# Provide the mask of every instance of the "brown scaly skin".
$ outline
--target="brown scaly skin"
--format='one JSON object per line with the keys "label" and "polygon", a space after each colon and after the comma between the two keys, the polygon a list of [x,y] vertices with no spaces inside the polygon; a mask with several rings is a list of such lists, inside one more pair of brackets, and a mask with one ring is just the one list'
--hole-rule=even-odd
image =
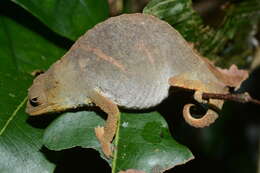
{"label": "brown scaly skin", "polygon": [[[118,107],[122,107],[130,109],[144,109],[158,105],[168,96],[168,91],[171,86],[180,87],[195,90],[195,98],[198,102],[212,104],[221,110],[224,101],[214,100],[202,101],[201,92],[218,93],[227,93],[227,89],[221,80],[216,77],[205,61],[200,58],[187,43],[178,32],[167,23],[149,15],[141,14],[128,14],[111,18],[97,25],[79,38],[68,52],[47,71],[36,78],[29,90],[29,100],[27,105],[26,112],[31,115],[38,115],[50,112],[62,111],[80,106],[90,106],[94,104],[102,109],[108,116],[105,127],[99,127],[95,128],[96,135],[106,156],[109,157],[112,155],[110,144],[115,134],[119,113]],[[206,114],[202,118],[198,119],[193,118],[190,114],[190,110],[191,104],[187,104],[184,108],[183,113],[186,122],[195,127],[204,127],[209,125],[214,122],[218,115],[214,110],[209,109]]]}

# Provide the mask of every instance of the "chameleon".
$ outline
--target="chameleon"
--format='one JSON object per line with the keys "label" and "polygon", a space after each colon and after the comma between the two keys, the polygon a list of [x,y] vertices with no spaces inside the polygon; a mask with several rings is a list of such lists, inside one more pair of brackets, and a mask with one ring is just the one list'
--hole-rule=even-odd
{"label": "chameleon", "polygon": [[[136,14],[125,14],[110,18],[98,24],[88,31],[77,40],[63,57],[52,65],[45,73],[41,74],[35,78],[32,85],[28,90],[28,101],[26,111],[29,115],[39,115],[54,112],[59,112],[80,107],[88,107],[97,106],[108,115],[104,126],[99,126],[95,128],[95,134],[102,148],[102,150],[107,157],[111,157],[113,152],[112,143],[117,127],[121,108],[139,110],[155,107],[168,97],[170,88],[178,87],[194,91],[193,99],[199,103],[211,105],[221,110],[224,101],[215,99],[202,100],[202,92],[215,93],[228,93],[228,88],[222,80],[217,75],[216,69],[201,57],[183,37],[168,23],[148,14],[134,13]],[[218,111],[210,107],[201,118],[196,118],[191,115],[190,108],[195,104],[189,103],[183,107],[183,116],[186,122],[192,126],[197,127],[206,127],[213,123],[218,117]]]}

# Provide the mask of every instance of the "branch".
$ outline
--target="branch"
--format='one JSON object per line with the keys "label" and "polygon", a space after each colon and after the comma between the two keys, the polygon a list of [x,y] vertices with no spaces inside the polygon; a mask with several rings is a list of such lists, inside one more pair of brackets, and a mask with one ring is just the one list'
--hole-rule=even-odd
{"label": "branch", "polygon": [[259,104],[260,106],[260,101],[252,98],[249,94],[250,93],[244,92],[246,93],[236,94],[221,94],[207,93],[203,93],[202,98],[206,100],[212,99],[216,99],[232,101],[243,103],[250,103]]}

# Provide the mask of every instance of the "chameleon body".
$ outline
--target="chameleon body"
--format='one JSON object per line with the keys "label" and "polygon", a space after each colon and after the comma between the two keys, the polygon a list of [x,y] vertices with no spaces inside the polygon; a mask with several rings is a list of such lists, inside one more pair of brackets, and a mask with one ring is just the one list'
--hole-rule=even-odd
{"label": "chameleon body", "polygon": [[[217,78],[211,66],[194,52],[192,48],[175,29],[165,22],[153,16],[142,14],[126,14],[117,17],[113,17],[97,25],[80,37],[66,54],[58,61],[51,66],[49,70],[37,77],[29,90],[29,100],[27,106],[27,112],[31,115],[36,115],[85,106],[97,105],[108,114],[108,118],[105,128],[99,127],[95,129],[97,137],[101,143],[103,150],[107,156],[112,155],[108,145],[112,140],[115,132],[118,113],[118,106],[130,109],[143,109],[152,107],[160,104],[162,100],[168,97],[169,89],[172,86],[185,88],[195,90],[194,98],[200,102],[212,104],[221,110],[223,101],[217,100],[212,100],[206,101],[201,99],[201,92],[222,93],[226,93],[228,88]],[[189,104],[184,107],[184,118],[191,125],[198,127],[209,126],[217,117],[217,113],[209,109],[205,116],[199,119],[195,119],[190,115],[189,110],[192,105]]]}

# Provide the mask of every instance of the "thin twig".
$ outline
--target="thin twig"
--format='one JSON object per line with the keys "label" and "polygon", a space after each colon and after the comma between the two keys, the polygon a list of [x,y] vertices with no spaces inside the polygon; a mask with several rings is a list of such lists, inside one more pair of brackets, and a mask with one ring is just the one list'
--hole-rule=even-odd
{"label": "thin twig", "polygon": [[211,99],[216,99],[232,101],[243,103],[250,103],[259,104],[260,106],[260,101],[252,98],[249,94],[250,93],[244,92],[246,93],[236,94],[229,94],[231,93],[226,94],[222,94],[208,93],[203,93],[202,98],[206,100]]}

